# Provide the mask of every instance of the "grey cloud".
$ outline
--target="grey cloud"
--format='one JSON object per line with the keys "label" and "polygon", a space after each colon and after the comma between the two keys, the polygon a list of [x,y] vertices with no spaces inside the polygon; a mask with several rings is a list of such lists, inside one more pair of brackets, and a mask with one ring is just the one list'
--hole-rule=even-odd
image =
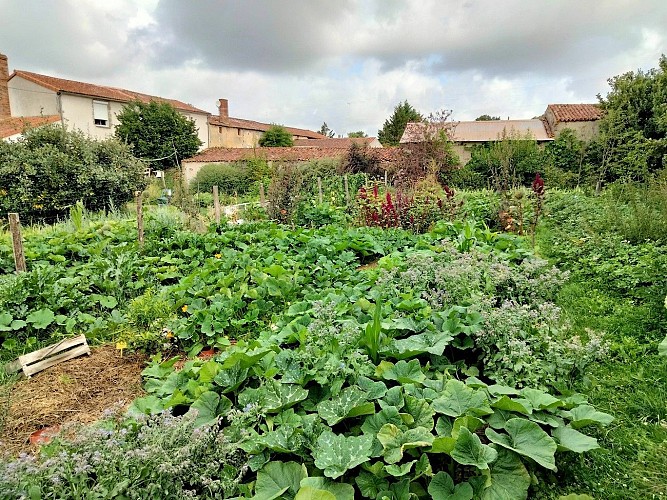
{"label": "grey cloud", "polygon": [[294,0],[265,2],[260,0],[230,1],[219,1],[209,0],[185,3],[178,0],[161,0],[155,12],[156,25],[151,35],[159,38],[153,48],[156,57],[154,65],[178,65],[188,60],[203,59],[209,67],[220,69],[250,69],[272,72],[301,70],[335,53],[335,49],[330,42],[335,39],[336,28],[343,20],[350,1],[311,0],[304,2]]}

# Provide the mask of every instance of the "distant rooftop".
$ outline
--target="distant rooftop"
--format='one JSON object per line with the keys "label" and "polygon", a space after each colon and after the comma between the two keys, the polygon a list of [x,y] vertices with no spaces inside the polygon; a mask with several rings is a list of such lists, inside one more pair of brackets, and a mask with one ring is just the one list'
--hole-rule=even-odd
{"label": "distant rooftop", "polygon": [[56,92],[62,92],[88,96],[126,103],[136,100],[146,103],[153,101],[169,103],[177,109],[186,112],[210,114],[187,103],[172,99],[167,99],[124,89],[69,80],[39,74],[21,70],[15,70],[9,78],[9,82],[16,77],[20,77]]}
{"label": "distant rooftop", "polygon": [[598,104],[549,104],[547,107],[547,111],[551,111],[555,118],[556,122],[596,121],[602,118],[603,111]]}
{"label": "distant rooftop", "polygon": [[[446,130],[452,142],[487,142],[501,140],[504,136],[516,134],[523,136],[530,134],[535,141],[549,141],[554,140],[548,133],[542,120],[538,119],[528,120],[503,120],[481,121],[467,121],[451,122],[435,127]],[[412,122],[407,124],[406,128],[400,142],[406,143],[423,142],[427,124]]]}
{"label": "distant rooftop", "polygon": [[27,129],[41,126],[52,123],[58,122],[61,118],[57,115],[48,115],[50,116],[28,117],[13,117],[0,120],[0,139],[2,139],[20,134]]}
{"label": "distant rooftop", "polygon": [[369,144],[376,139],[372,137],[367,137],[365,138],[337,138],[315,139],[299,139],[294,141],[294,147],[311,147],[334,148],[338,148],[347,149],[354,143],[364,146]]}

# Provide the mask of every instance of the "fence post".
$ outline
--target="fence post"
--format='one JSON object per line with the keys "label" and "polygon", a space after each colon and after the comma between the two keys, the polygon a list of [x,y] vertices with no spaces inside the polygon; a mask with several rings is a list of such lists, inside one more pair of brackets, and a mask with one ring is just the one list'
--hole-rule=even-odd
{"label": "fence post", "polygon": [[385,189],[388,185],[388,179],[387,170],[385,170],[384,173],[384,179]]}
{"label": "fence post", "polygon": [[16,271],[17,273],[26,271],[26,265],[24,252],[22,238],[20,222],[18,213],[9,213],[8,215],[13,244],[13,251]]}
{"label": "fence post", "polygon": [[348,176],[346,174],[344,177],[344,184],[346,200],[346,205],[350,206],[350,197],[348,180]]}
{"label": "fence post", "polygon": [[141,248],[144,244],[144,231],[143,218],[142,191],[136,191],[135,195],[136,197],[137,219],[138,241]]}
{"label": "fence post", "polygon": [[263,207],[265,204],[265,194],[264,185],[263,181],[260,181],[260,186],[259,190],[260,198],[260,205]]}
{"label": "fence post", "polygon": [[217,185],[214,185],[212,189],[213,189],[214,214],[216,224],[220,224],[221,214],[221,210],[219,198],[218,187]]}
{"label": "fence post", "polygon": [[318,184],[319,200],[319,204],[322,204],[323,202],[322,183],[321,177],[318,177],[317,180]]}

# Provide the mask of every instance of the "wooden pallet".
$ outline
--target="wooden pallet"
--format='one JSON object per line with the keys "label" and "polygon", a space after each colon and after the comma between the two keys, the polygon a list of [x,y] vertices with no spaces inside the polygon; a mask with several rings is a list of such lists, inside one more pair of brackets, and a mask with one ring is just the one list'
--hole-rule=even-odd
{"label": "wooden pallet", "polygon": [[45,369],[65,361],[85,354],[90,355],[90,350],[85,335],[81,335],[76,337],[63,340],[53,345],[47,347],[19,357],[17,370],[21,369],[26,377],[30,378],[33,375]]}

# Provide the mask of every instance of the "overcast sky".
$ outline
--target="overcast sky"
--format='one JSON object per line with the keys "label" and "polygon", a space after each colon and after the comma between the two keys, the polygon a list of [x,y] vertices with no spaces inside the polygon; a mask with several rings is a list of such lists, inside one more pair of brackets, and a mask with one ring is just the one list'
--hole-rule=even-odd
{"label": "overcast sky", "polygon": [[441,109],[453,109],[453,119],[468,120],[485,113],[515,119],[539,116],[549,103],[596,102],[596,94],[608,92],[607,78],[632,70],[656,68],[661,54],[667,52],[667,0],[124,0],[0,0],[0,52],[8,55],[10,70],[21,69],[74,80],[115,86],[187,102],[215,114],[217,98],[228,98],[231,116],[318,130],[324,120],[339,135],[361,129],[373,137],[399,102],[406,100],[424,114]]}

